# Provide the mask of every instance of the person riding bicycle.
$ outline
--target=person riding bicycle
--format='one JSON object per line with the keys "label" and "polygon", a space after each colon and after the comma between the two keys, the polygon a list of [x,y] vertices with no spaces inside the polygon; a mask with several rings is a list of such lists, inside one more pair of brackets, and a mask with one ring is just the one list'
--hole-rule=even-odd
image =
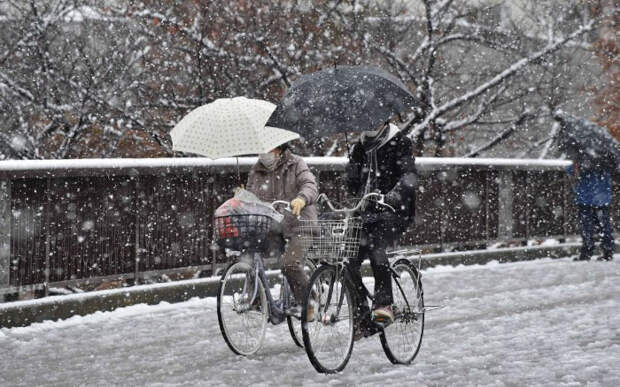
{"label": "person riding bicycle", "polygon": [[385,203],[393,207],[395,211],[372,201],[366,206],[362,215],[363,223],[358,259],[349,262],[354,278],[358,319],[361,328],[365,329],[371,326],[370,312],[361,276],[361,262],[369,257],[375,281],[373,311],[372,315],[375,321],[386,325],[392,322],[394,318],[392,307],[393,299],[390,266],[385,249],[393,245],[402,235],[414,217],[415,191],[417,184],[417,176],[412,142],[393,124],[387,122],[374,131],[362,132],[359,141],[355,143],[349,155],[349,163],[346,174],[348,193],[354,197],[361,197],[368,192],[378,192],[385,195]]}
{"label": "person riding bicycle", "polygon": [[285,240],[286,245],[283,255],[283,272],[291,288],[293,294],[298,304],[302,303],[308,281],[308,277],[304,270],[304,259],[305,251],[300,238],[299,223],[298,219],[305,220],[317,220],[317,210],[314,204],[318,196],[318,190],[315,177],[303,159],[290,151],[287,144],[283,144],[267,153],[259,155],[257,163],[252,167],[247,180],[246,189],[264,201],[284,200],[290,202],[291,211],[294,216],[286,216],[281,224],[269,234],[269,252],[279,251]]}

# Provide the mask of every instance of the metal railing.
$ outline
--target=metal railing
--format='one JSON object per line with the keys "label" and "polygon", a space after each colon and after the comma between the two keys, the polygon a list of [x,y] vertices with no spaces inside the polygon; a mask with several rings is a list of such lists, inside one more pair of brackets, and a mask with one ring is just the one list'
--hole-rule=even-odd
{"label": "metal railing", "polygon": [[[159,159],[117,159],[0,161],[0,294],[106,279],[129,278],[136,280],[154,273],[189,270],[212,270],[225,259],[212,248],[212,214],[217,206],[231,196],[234,187],[244,181],[256,158],[239,158],[212,160],[201,158],[163,158]],[[514,241],[554,237],[561,238],[575,233],[577,225],[570,186],[564,170],[570,162],[558,160],[458,159],[442,158],[417,158],[416,162],[420,177],[415,223],[400,244],[406,246],[425,246],[440,249],[483,245],[500,240]],[[321,190],[336,200],[344,200],[344,170],[347,158],[305,158],[318,178]],[[612,212],[613,219],[619,219],[619,207],[615,206]],[[614,190],[619,191],[616,176]]]}

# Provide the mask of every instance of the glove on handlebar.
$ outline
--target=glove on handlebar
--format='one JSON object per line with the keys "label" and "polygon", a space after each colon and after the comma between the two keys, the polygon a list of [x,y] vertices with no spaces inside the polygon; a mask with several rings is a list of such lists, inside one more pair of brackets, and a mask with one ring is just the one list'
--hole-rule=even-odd
{"label": "glove on handlebar", "polygon": [[296,216],[300,216],[302,210],[306,205],[306,203],[304,199],[300,197],[297,197],[290,202],[291,210],[292,214]]}

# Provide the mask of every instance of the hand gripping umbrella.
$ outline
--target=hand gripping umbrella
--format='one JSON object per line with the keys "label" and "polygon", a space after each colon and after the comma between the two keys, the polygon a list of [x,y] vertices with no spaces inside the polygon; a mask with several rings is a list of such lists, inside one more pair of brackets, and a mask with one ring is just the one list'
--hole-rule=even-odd
{"label": "hand gripping umbrella", "polygon": [[211,103],[198,107],[182,118],[170,133],[173,144],[173,150],[199,154],[213,159],[227,157],[265,153],[286,142],[299,138],[298,134],[275,127],[265,126],[267,120],[274,110],[276,106],[270,102],[242,97],[218,99]]}
{"label": "hand gripping umbrella", "polygon": [[359,66],[339,66],[302,76],[293,83],[267,122],[268,125],[293,131],[306,138],[318,137],[346,132],[356,132],[372,130],[404,111],[419,104],[402,82],[390,74],[378,68]]}

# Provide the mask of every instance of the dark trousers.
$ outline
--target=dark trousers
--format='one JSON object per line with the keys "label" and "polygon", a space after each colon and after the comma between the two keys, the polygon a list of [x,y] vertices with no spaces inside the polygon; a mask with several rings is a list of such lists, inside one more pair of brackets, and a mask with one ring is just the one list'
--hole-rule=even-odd
{"label": "dark trousers", "polygon": [[271,257],[280,257],[282,260],[282,272],[286,278],[297,303],[302,303],[308,283],[309,278],[304,270],[306,250],[302,242],[300,235],[291,232],[285,237],[280,229],[276,228],[267,235],[267,241],[266,256]]}
{"label": "dark trousers", "polygon": [[595,245],[594,240],[594,233],[596,228],[602,234],[601,247],[605,254],[613,254],[614,244],[608,206],[598,206],[578,205],[581,224],[581,234],[583,242],[581,252],[581,257],[591,257],[593,253]]}
{"label": "dark trousers", "polygon": [[374,293],[374,306],[380,306],[391,305],[393,301],[390,265],[386,253],[386,249],[393,246],[394,242],[399,239],[403,231],[401,226],[393,222],[378,222],[364,225],[361,238],[359,254],[357,259],[350,259],[349,264],[351,279],[356,290],[354,296],[358,308],[357,312],[363,317],[367,316],[369,311],[365,289],[362,281],[361,270],[361,264],[365,259],[369,259],[371,264],[375,280]]}

